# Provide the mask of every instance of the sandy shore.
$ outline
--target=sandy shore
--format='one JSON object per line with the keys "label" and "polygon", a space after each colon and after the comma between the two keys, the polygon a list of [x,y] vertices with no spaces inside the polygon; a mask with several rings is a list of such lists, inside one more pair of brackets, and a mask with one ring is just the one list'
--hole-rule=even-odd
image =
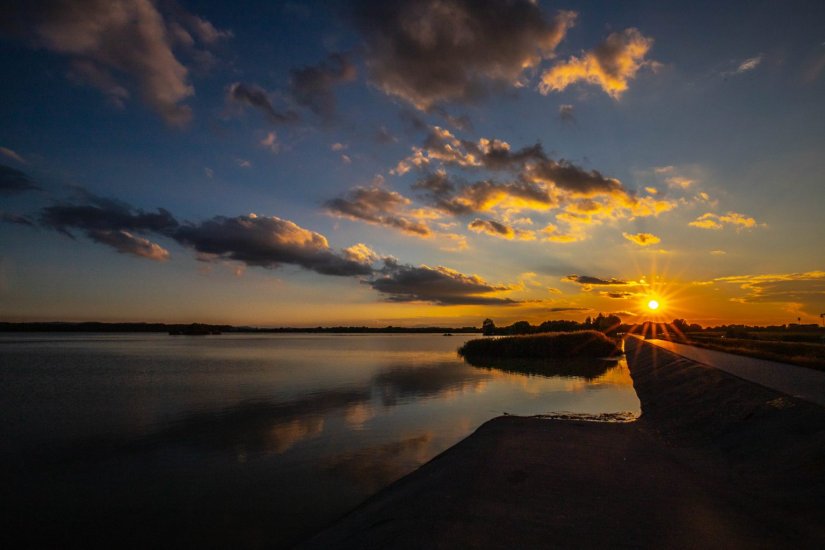
{"label": "sandy shore", "polygon": [[534,548],[538,547],[747,548],[824,548],[825,538],[825,408],[794,399],[680,357],[640,341],[627,342],[628,362],[644,412],[638,422],[610,424],[501,416],[486,423],[468,438],[381,492],[306,543],[305,548]]}

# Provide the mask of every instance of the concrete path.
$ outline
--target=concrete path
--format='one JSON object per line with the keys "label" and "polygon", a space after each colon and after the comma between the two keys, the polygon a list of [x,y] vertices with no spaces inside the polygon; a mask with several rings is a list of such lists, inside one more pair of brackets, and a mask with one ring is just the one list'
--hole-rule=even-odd
{"label": "concrete path", "polygon": [[741,378],[804,400],[825,406],[825,372],[793,365],[743,356],[696,347],[691,345],[681,344],[659,339],[648,339],[647,342],[668,350],[692,360],[724,371]]}

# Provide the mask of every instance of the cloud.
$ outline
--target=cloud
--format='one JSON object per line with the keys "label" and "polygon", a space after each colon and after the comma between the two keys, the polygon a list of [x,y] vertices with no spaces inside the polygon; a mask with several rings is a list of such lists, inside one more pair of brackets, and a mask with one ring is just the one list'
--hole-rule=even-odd
{"label": "cloud", "polygon": [[688,224],[691,226],[707,229],[719,230],[726,226],[735,226],[737,230],[754,228],[759,225],[754,218],[735,212],[728,212],[722,216],[711,213],[706,213],[700,216]]}
{"label": "cloud", "polygon": [[330,148],[332,151],[339,152],[344,150],[348,148],[348,145],[343,143],[338,142],[331,144]]}
{"label": "cloud", "polygon": [[22,164],[29,164],[23,157],[13,150],[5,147],[0,147],[0,155],[2,155],[13,160]]}
{"label": "cloud", "polygon": [[258,143],[263,147],[267,149],[274,154],[279,153],[281,145],[278,139],[276,132],[271,131]]}
{"label": "cloud", "polygon": [[[189,70],[176,56],[173,50],[176,42],[196,52],[195,38],[186,30],[187,26],[203,44],[207,44],[230,34],[216,29],[207,21],[178,8],[168,13],[158,9],[172,4],[160,4],[146,0],[63,0],[59,2],[12,2],[18,5],[4,14],[32,45],[69,58],[69,75],[76,81],[95,87],[105,94],[114,105],[122,106],[131,96],[129,88],[133,82],[140,97],[170,125],[181,126],[191,119],[191,108],[183,103],[195,93],[189,79]],[[187,37],[183,44],[180,37]]]}
{"label": "cloud", "polygon": [[650,233],[644,233],[630,234],[626,232],[622,234],[624,238],[640,246],[647,246],[659,243],[661,240],[660,238]]}
{"label": "cloud", "polygon": [[316,65],[291,70],[289,88],[291,96],[300,105],[308,108],[316,114],[326,119],[331,119],[335,113],[335,97],[333,91],[334,86],[355,80],[357,72],[355,67],[347,57],[340,54],[330,54],[326,60]]}
{"label": "cloud", "polygon": [[680,176],[672,176],[665,179],[665,180],[670,187],[685,189],[689,188],[696,181],[689,178],[684,177]]}
{"label": "cloud", "polygon": [[226,90],[226,97],[228,102],[241,108],[245,106],[250,106],[261,111],[271,123],[276,124],[287,123],[296,121],[298,117],[296,113],[292,111],[278,111],[273,105],[266,90],[256,85],[236,82],[229,85]]}
{"label": "cloud", "polygon": [[508,286],[491,284],[476,275],[466,275],[452,269],[440,266],[436,267],[403,265],[388,260],[384,274],[368,282],[371,287],[386,296],[389,302],[427,302],[439,305],[505,305],[518,303],[510,299],[494,296],[495,293],[511,290]]}
{"label": "cloud", "polygon": [[425,200],[436,209],[455,215],[459,215],[489,211],[495,208],[528,208],[545,210],[555,205],[555,201],[544,186],[525,181],[520,181],[501,183],[487,180],[457,185],[443,172],[437,172],[419,180],[413,186],[414,190],[423,191]]}
{"label": "cloud", "polygon": [[574,124],[576,121],[575,110],[573,104],[563,104],[559,106],[558,113],[559,119],[565,124]]}
{"label": "cloud", "polygon": [[573,56],[567,61],[556,64],[542,74],[539,89],[542,94],[548,94],[555,91],[562,91],[569,86],[578,82],[584,82],[601,87],[603,91],[617,100],[628,88],[628,82],[634,78],[638,70],[649,63],[644,59],[653,44],[653,39],[643,36],[636,28],[630,28],[620,32],[612,33],[592,51],[586,52],[580,57]]}
{"label": "cloud", "polygon": [[406,212],[405,209],[412,201],[399,193],[377,186],[370,187],[356,187],[343,196],[326,201],[324,205],[329,214],[336,216],[394,228],[411,235],[422,237],[432,237],[432,231],[426,223],[412,218],[412,214]]}
{"label": "cloud", "polygon": [[122,202],[97,196],[87,191],[78,189],[76,203],[62,202],[43,208],[40,213],[40,225],[59,232],[73,238],[72,230],[82,231],[90,240],[112,247],[119,252],[155,260],[166,260],[169,256],[169,252],[159,245],[133,234],[150,232],[164,234],[178,227],[178,222],[168,211],[161,209],[154,213],[136,209]]}
{"label": "cloud", "polygon": [[710,253],[711,255],[718,256],[726,255],[726,251],[722,250],[714,250],[710,251]]}
{"label": "cloud", "polygon": [[5,212],[0,211],[0,221],[19,225],[24,225],[33,227],[34,223],[28,217],[17,214]]}
{"label": "cloud", "polygon": [[88,191],[77,189],[77,203],[59,202],[54,205],[41,209],[40,221],[41,225],[70,235],[71,228],[86,231],[149,231],[162,233],[177,226],[178,222],[167,210],[159,208],[156,213],[146,212],[119,201],[96,196]]}
{"label": "cloud", "polygon": [[381,258],[376,252],[366,245],[362,243],[358,243],[343,250],[343,253],[345,257],[353,261],[364,264],[371,264],[377,261]]}
{"label": "cloud", "polygon": [[0,195],[8,196],[29,191],[39,190],[40,189],[28,175],[20,171],[5,165],[0,164]]}
{"label": "cloud", "polygon": [[817,308],[814,314],[818,315],[825,306],[825,271],[813,271],[809,272],[782,274],[743,275],[715,278],[713,282],[739,285],[746,293],[743,297],[733,299],[743,303],[796,303],[808,305],[810,309]]}
{"label": "cloud", "polygon": [[739,64],[735,70],[725,74],[741,74],[756,69],[761,63],[763,58],[761,54],[747,59],[746,59]]}
{"label": "cloud", "polygon": [[[587,238],[587,227],[609,221],[656,216],[678,207],[678,200],[649,196],[637,196],[635,192],[626,189],[620,180],[603,174],[597,170],[584,168],[564,159],[556,160],[547,155],[539,143],[515,150],[506,141],[481,137],[476,141],[461,139],[446,129],[434,125],[421,146],[412,146],[412,154],[400,161],[390,173],[401,176],[415,168],[423,174],[412,186],[419,198],[435,209],[454,216],[493,212],[497,218],[509,223],[525,210],[544,212],[555,218],[545,223],[545,240],[564,243],[578,242]],[[492,172],[496,179],[492,178],[468,182],[456,173]],[[505,237],[506,233],[489,226],[487,233]],[[475,230],[483,229],[483,224],[476,223]]]}
{"label": "cloud", "polygon": [[124,230],[89,230],[86,236],[97,242],[108,245],[115,249],[120,253],[129,254],[157,261],[164,261],[168,259],[170,255],[168,251],[159,245],[144,238],[136,236],[129,232]]}
{"label": "cloud", "polygon": [[468,229],[477,233],[484,233],[492,236],[509,240],[517,239],[518,240],[535,240],[536,236],[534,231],[529,231],[521,230],[493,220],[484,220],[477,218],[468,224]]}
{"label": "cloud", "polygon": [[362,0],[354,10],[355,19],[366,41],[366,63],[372,83],[385,93],[399,98],[424,111],[442,103],[451,101],[464,102],[482,97],[493,86],[524,86],[524,73],[535,68],[542,60],[552,57],[555,49],[575,20],[574,12],[560,12],[551,19],[547,18],[537,3],[527,0],[405,0],[393,2],[378,0]]}
{"label": "cloud", "polygon": [[169,234],[180,243],[210,257],[239,261],[247,265],[274,269],[283,264],[297,265],[309,270],[326,275],[341,276],[369,275],[373,272],[370,265],[353,259],[353,255],[339,254],[332,251],[323,235],[303,228],[291,221],[272,216],[267,217],[252,214],[245,216],[230,217],[218,216],[204,222],[183,224]]}
{"label": "cloud", "polygon": [[623,299],[630,298],[636,296],[636,294],[629,292],[611,292],[603,291],[598,294],[606,297],[614,299]]}
{"label": "cloud", "polygon": [[592,276],[582,275],[569,275],[563,280],[570,282],[574,282],[583,285],[625,285],[630,283],[616,278],[604,279]]}
{"label": "cloud", "polygon": [[556,313],[559,312],[566,312],[583,311],[587,311],[592,308],[580,307],[553,307],[547,309],[547,311]]}

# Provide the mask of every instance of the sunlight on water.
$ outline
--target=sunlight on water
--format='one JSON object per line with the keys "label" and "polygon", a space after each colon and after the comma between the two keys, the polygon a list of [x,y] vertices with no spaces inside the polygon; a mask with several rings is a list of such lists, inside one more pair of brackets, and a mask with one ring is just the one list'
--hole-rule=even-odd
{"label": "sunlight on water", "polygon": [[[104,527],[94,534],[103,543],[118,541],[118,534],[138,525],[152,526],[139,532],[172,538],[188,545],[205,543],[246,547],[290,545],[470,434],[483,422],[499,415],[639,413],[639,405],[624,361],[583,365],[469,365],[456,356],[455,349],[474,335],[309,335],[229,335],[192,338],[161,335],[5,335],[0,338],[0,398],[4,420],[0,436],[5,484],[20,496],[16,508],[20,521],[51,514],[44,523],[63,530],[92,521]],[[138,535],[128,542],[137,546],[151,542]]]}

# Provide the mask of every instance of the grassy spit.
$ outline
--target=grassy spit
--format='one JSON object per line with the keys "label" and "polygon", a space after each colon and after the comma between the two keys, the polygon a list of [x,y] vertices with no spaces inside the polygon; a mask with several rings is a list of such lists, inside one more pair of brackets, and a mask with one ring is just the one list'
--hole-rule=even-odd
{"label": "grassy spit", "polygon": [[618,343],[597,331],[578,331],[574,332],[544,333],[529,335],[478,339],[467,341],[458,351],[459,355],[469,360],[485,358],[565,358],[588,357],[605,357],[614,356],[621,353]]}

